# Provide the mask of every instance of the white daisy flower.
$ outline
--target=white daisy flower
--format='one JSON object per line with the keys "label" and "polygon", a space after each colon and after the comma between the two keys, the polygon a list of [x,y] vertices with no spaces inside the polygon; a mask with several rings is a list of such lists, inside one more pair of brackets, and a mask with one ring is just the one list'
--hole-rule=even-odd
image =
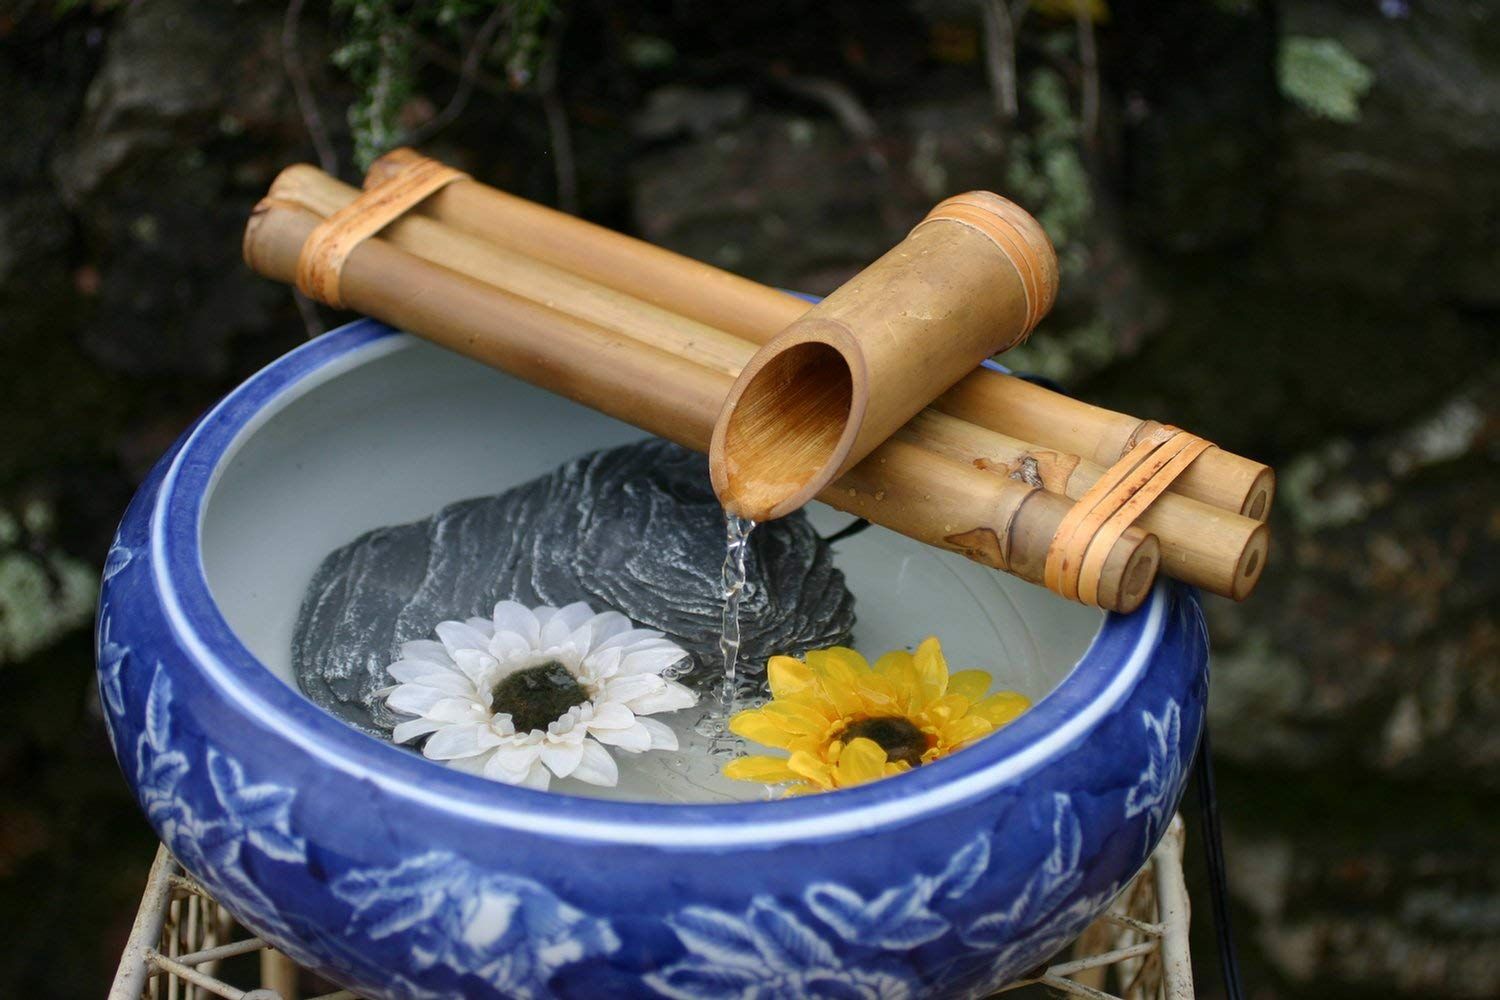
{"label": "white daisy flower", "polygon": [[546,790],[553,776],[607,786],[616,785],[619,773],[608,746],[634,753],[678,749],[677,737],[669,727],[647,716],[693,706],[698,696],[685,686],[660,674],[689,655],[659,632],[635,628],[624,615],[611,611],[596,615],[586,603],[531,609],[510,600],[497,604],[492,618],[442,622],[434,629],[440,641],[424,640],[403,643],[400,660],[387,667],[397,685],[386,691],[386,704],[395,711],[416,717],[396,725],[392,738],[399,744],[429,736],[421,751],[427,758],[506,783]]}

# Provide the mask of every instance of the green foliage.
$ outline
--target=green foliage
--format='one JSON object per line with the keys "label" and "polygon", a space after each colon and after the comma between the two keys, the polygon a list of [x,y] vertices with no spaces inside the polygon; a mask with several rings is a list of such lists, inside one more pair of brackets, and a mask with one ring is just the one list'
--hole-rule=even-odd
{"label": "green foliage", "polygon": [[500,68],[513,87],[522,88],[531,82],[542,53],[547,30],[558,9],[557,0],[334,0],[333,7],[342,23],[343,42],[333,54],[333,62],[347,73],[360,92],[347,112],[358,166],[363,170],[381,153],[406,141],[407,130],[402,123],[402,112],[417,90],[418,42],[425,39],[444,49],[465,53],[479,43],[480,26],[497,14],[504,22],[482,51],[476,53],[479,67]]}
{"label": "green foliage", "polygon": [[1058,72],[1043,67],[1030,74],[1024,96],[1035,121],[1029,131],[1014,138],[1007,168],[1006,189],[1034,213],[1059,249],[1060,264],[1066,273],[1082,270],[1081,249],[1075,245],[1087,225],[1094,209],[1090,180],[1080,152],[1080,123],[1074,115],[1066,82]]}
{"label": "green foliage", "polygon": [[1343,123],[1354,123],[1360,119],[1359,101],[1373,86],[1375,74],[1335,39],[1291,36],[1282,40],[1278,52],[1278,83],[1281,93],[1309,114]]}

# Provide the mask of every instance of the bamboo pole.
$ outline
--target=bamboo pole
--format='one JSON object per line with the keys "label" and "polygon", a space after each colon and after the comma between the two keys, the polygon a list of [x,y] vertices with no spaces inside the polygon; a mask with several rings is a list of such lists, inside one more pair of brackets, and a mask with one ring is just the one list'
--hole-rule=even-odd
{"label": "bamboo pole", "polygon": [[[383,229],[380,238],[407,252],[493,286],[615,331],[734,379],[755,352],[753,344],[522,254],[478,239],[414,212]],[[1170,492],[1158,498],[1137,523],[1159,537],[1162,568],[1171,577],[1239,601],[1252,590],[1265,566],[1270,529],[1258,522]],[[1102,466],[982,428],[929,407],[896,433],[902,440],[968,466],[1019,479],[1075,500],[1104,473]],[[272,185],[270,197],[299,205],[319,216],[331,215],[353,201],[359,191],[309,165],[288,166]]]}
{"label": "bamboo pole", "polygon": [[[809,310],[805,300],[468,179],[450,184],[413,211],[485,241],[518,252],[761,346]],[[976,371],[934,403],[937,408],[968,421],[1059,452],[1079,455],[1106,467],[1121,457],[1134,439],[1150,431],[1151,422],[1095,406],[995,371]],[[1171,485],[1169,491],[1263,521],[1268,517],[1275,486],[1274,471],[1264,465],[1215,447],[1203,455]],[[413,149],[396,149],[376,161],[366,177],[366,187],[382,182],[420,157]]]}
{"label": "bamboo pole", "polygon": [[[732,380],[727,376],[600,326],[509,293],[413,255],[375,237],[358,245],[344,262],[339,292],[348,306],[690,448],[706,450],[715,419]],[[890,441],[818,496],[821,501],[907,535],[1040,584],[1048,544],[1071,505],[1066,499],[1018,481],[986,473],[902,441]],[[301,250],[321,218],[297,204],[269,197],[256,207],[245,232],[244,257],[257,273],[288,283],[294,282]],[[1111,549],[1098,594],[1101,608],[1129,612],[1145,600],[1160,561],[1157,537],[1133,526]]]}

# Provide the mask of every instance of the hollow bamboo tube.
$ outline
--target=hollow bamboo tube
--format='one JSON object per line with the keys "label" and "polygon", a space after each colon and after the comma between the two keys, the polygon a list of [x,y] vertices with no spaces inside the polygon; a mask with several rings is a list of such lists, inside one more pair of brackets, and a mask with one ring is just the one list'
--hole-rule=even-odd
{"label": "hollow bamboo tube", "polygon": [[[1112,464],[1141,438],[1160,425],[1067,397],[1025,380],[982,368],[934,401],[934,408],[970,423],[976,423],[1026,441],[1043,442],[1057,450],[1072,453],[1105,467]],[[1199,457],[1172,485],[1168,491],[1263,522],[1268,518],[1275,487],[1275,472],[1267,466],[1214,447]],[[1060,406],[1057,400],[1068,400],[1067,406]]]}
{"label": "hollow bamboo tube", "polygon": [[[440,221],[459,231],[529,256],[761,346],[810,309],[805,300],[474,181],[452,183],[413,210],[415,214]],[[998,372],[973,372],[933,405],[972,423],[1060,452],[1083,456],[1101,465],[1113,464],[1128,448],[1129,441],[1149,430],[1150,422],[1080,401]],[[1203,454],[1168,491],[1264,521],[1268,516],[1276,485],[1273,469],[1217,447]],[[366,187],[378,183],[421,157],[411,149],[397,149],[377,160],[366,177]]]}
{"label": "hollow bamboo tube", "polygon": [[[755,351],[749,342],[606,288],[571,273],[466,234],[420,215],[407,215],[382,231],[381,238],[416,256],[602,326],[734,378]],[[1269,531],[1262,523],[1168,492],[1157,500],[1138,523],[1159,537],[1163,570],[1174,578],[1239,601],[1252,590],[1265,566]],[[1025,476],[1029,459],[1045,489],[1076,499],[1103,474],[1102,466],[966,423],[929,407],[896,433],[905,441],[970,466],[1002,475]],[[270,197],[295,203],[323,217],[352,203],[358,191],[310,165],[287,167],[272,184]]]}
{"label": "hollow bamboo tube", "polygon": [[[1181,495],[1163,493],[1135,523],[1160,538],[1163,573],[1233,600],[1243,600],[1254,588],[1266,565],[1270,530],[1267,524]],[[1076,456],[1039,448],[1029,443],[970,424],[931,408],[919,414],[898,433],[928,449],[962,462],[1039,485],[1077,501],[1104,473],[1106,468]]]}
{"label": "hollow bamboo tube", "polygon": [[[340,284],[342,298],[351,307],[695,450],[705,450],[731,379],[726,375],[409,254],[378,238],[361,243],[345,260]],[[1041,582],[1046,548],[1070,505],[1066,499],[1016,481],[986,473],[900,441],[889,442],[818,497],[829,505],[1036,583]],[[256,207],[245,232],[244,259],[258,273],[283,282],[294,282],[301,248],[321,219],[299,205],[269,198]],[[1111,549],[1098,599],[1106,610],[1128,612],[1144,601],[1159,564],[1159,544],[1154,536],[1134,526]]]}
{"label": "hollow bamboo tube", "polygon": [[974,192],[943,202],[899,244],[793,322],[757,352],[734,383],[717,422],[709,454],[713,487],[727,510],[755,520],[772,520],[798,508],[987,358],[1022,342],[1056,298],[1056,255],[1038,223],[1015,205],[988,192]]}

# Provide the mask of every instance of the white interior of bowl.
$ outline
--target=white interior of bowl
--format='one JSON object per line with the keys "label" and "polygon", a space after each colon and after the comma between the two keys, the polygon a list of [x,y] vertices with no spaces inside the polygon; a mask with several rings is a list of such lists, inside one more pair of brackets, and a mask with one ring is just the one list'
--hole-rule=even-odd
{"label": "white interior of bowl", "polygon": [[[394,336],[353,351],[271,399],[226,455],[209,490],[201,530],[203,563],[211,592],[229,625],[254,655],[280,679],[292,685],[291,639],[305,588],[323,557],[370,529],[420,519],[453,501],[498,492],[541,475],[583,453],[640,439],[644,432],[421,341]],[[1056,686],[1082,655],[1100,624],[1100,615],[1000,573],[877,527],[836,544],[836,560],[856,598],[855,646],[870,656],[939,635],[952,668],[983,667],[1036,701]],[[825,535],[850,522],[849,516],[816,504],[808,512]]]}

